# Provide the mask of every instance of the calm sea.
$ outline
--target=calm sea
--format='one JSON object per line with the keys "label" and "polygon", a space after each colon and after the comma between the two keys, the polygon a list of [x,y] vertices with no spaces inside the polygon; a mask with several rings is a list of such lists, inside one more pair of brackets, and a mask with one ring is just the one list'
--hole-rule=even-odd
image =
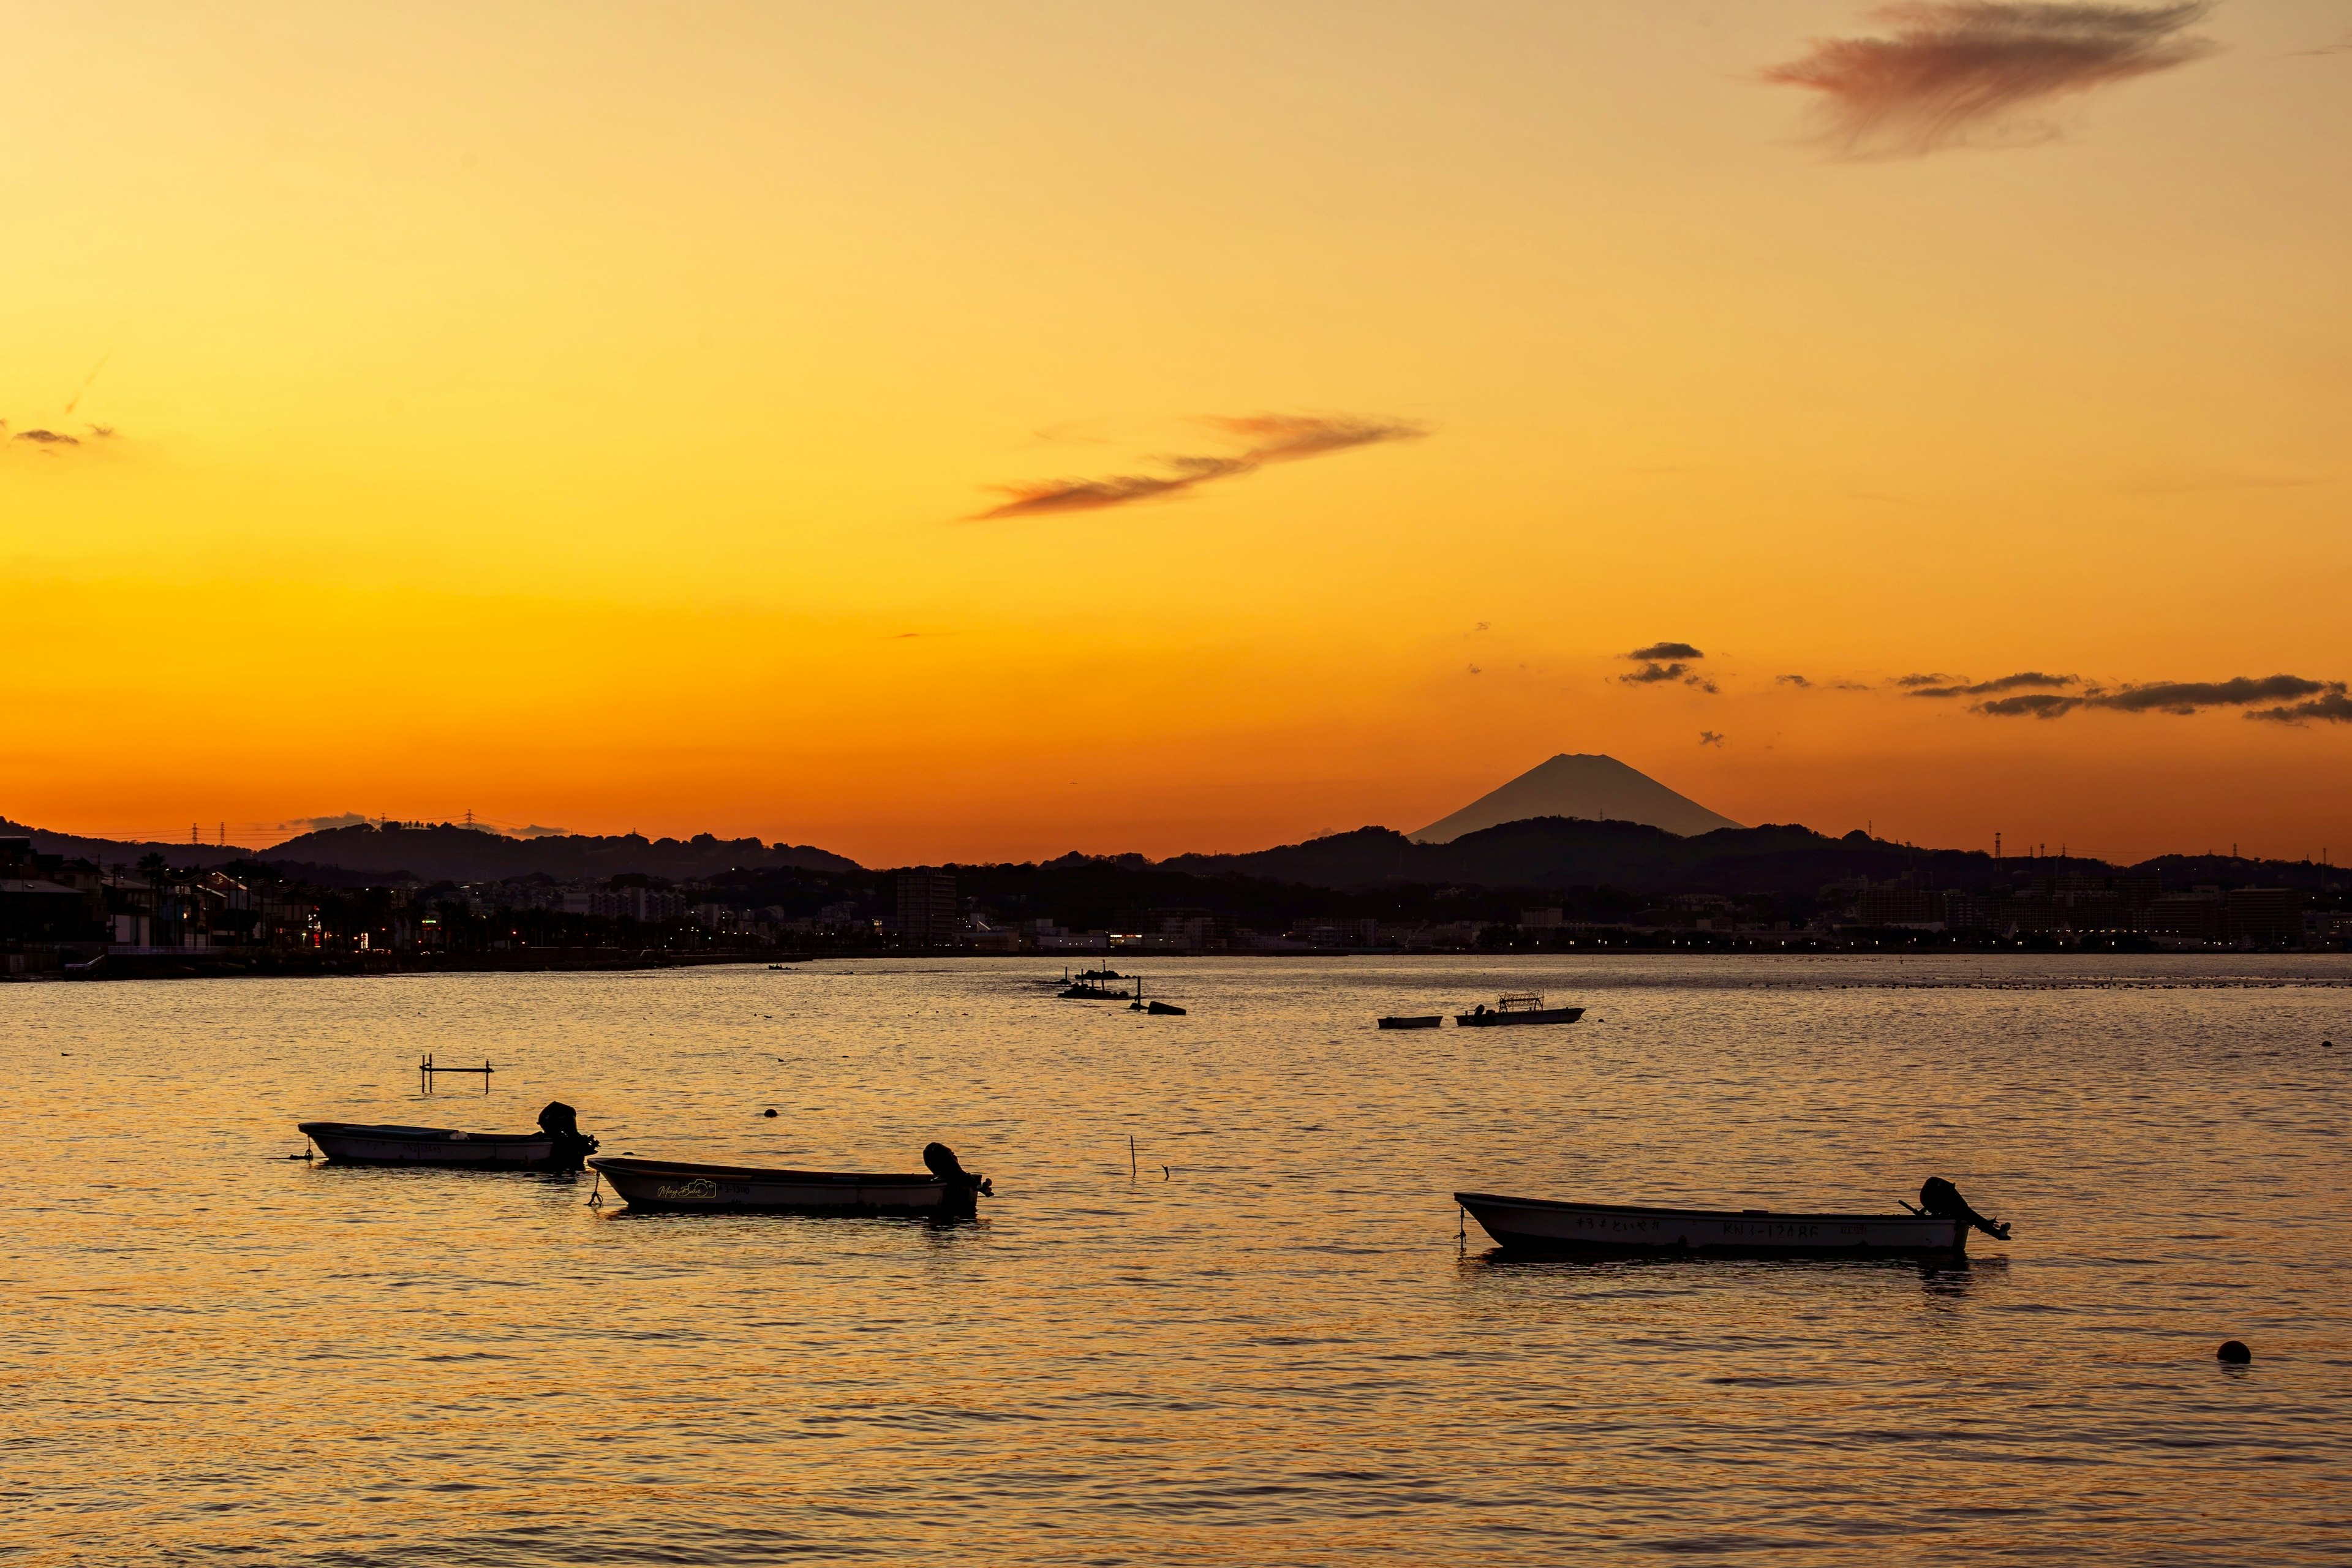
{"label": "calm sea", "polygon": [[[1048,963],[840,963],[656,973],[0,986],[0,1090],[12,1129],[0,1237],[0,1558],[25,1563],[596,1564],[834,1561],[1075,1563],[1547,1563],[1663,1553],[1705,1562],[2293,1563],[2352,1558],[2352,1169],[2343,1117],[2352,1048],[2352,962],[2256,958],[1152,962],[1140,966],[1181,1019],[1053,998]],[[811,1166],[910,1168],[935,1137],[998,1185],[977,1224],[650,1216],[591,1206],[588,1179],[333,1170],[295,1162],[302,1118],[389,1121],[524,1131],[547,1099],[572,1102],[609,1152]],[[1449,1192],[1889,1209],[1932,1173],[2017,1227],[1959,1269],[1891,1264],[1517,1264],[1459,1235]],[[1592,1007],[1572,1028],[1381,1034],[1375,1015],[1465,1006],[1509,987]],[[424,1051],[497,1064],[493,1091],[417,1094]],[[2251,1367],[2214,1362],[2230,1337],[2254,1347]]]}

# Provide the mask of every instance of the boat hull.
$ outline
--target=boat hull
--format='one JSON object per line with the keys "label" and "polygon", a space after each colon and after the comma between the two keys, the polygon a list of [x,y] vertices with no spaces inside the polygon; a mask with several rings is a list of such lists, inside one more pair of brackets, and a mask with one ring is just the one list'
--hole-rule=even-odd
{"label": "boat hull", "polygon": [[1580,1019],[1587,1009],[1579,1006],[1570,1007],[1508,1011],[1492,1010],[1483,1013],[1456,1014],[1456,1022],[1462,1027],[1477,1027],[1554,1024],[1572,1024]]}
{"label": "boat hull", "polygon": [[1382,1016],[1378,1019],[1378,1027],[1381,1029],[1433,1029],[1441,1026],[1443,1015],[1425,1016]]}
{"label": "boat hull", "polygon": [[378,1166],[415,1166],[475,1169],[533,1169],[549,1162],[554,1151],[554,1139],[546,1133],[522,1134],[475,1133],[456,1130],[376,1124],[308,1122],[297,1124],[331,1163]]}
{"label": "boat hull", "polygon": [[1835,1258],[1955,1257],[1965,1255],[1966,1224],[1937,1216],[1721,1211],[1573,1203],[1475,1193],[1455,1193],[1454,1199],[1506,1251],[1559,1256],[1832,1257]]}
{"label": "boat hull", "polygon": [[957,1205],[949,1184],[930,1174],[807,1172],[683,1163],[620,1156],[587,1160],[631,1208],[688,1212],[755,1212],[862,1215],[940,1215],[969,1212]]}

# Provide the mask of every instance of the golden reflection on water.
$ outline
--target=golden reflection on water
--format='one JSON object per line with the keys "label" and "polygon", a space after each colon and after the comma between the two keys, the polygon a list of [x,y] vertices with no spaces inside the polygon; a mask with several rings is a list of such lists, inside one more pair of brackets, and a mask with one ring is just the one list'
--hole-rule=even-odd
{"label": "golden reflection on water", "polygon": [[[161,1560],[358,1564],[824,1561],[1546,1563],[1657,1551],[1708,1559],[2314,1562],[2338,1554],[2351,1425],[2342,1095],[2352,963],[2314,959],[1155,962],[1144,967],[1183,1019],[1053,999],[1042,963],[839,964],[586,976],[25,985],[0,989],[12,1150],[0,1343],[0,1550],[28,1564]],[[560,1097],[610,1152],[816,1167],[903,1169],[935,1137],[997,1182],[976,1223],[653,1215],[588,1206],[590,1178],[323,1168],[299,1162],[298,1119],[395,1121],[515,1131]],[[1521,1263],[1457,1238],[1456,1187],[1626,1201],[1886,1207],[1936,1173],[2018,1228],[1962,1268],[1760,1262]],[[1538,1031],[1378,1034],[1376,1014],[1438,1010],[1528,985],[1592,1005],[1587,1024]],[[494,1093],[416,1095],[416,1055],[496,1061]],[[2251,1368],[2212,1363],[2225,1337],[2254,1344]]]}

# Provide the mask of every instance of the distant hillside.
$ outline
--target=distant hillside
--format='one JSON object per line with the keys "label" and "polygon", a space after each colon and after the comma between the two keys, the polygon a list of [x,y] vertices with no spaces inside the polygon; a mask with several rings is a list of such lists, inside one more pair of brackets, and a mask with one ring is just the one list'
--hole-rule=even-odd
{"label": "distant hillside", "polygon": [[0,818],[0,834],[30,836],[36,854],[62,856],[110,865],[131,865],[151,852],[161,852],[174,868],[198,867],[213,868],[254,856],[255,850],[238,847],[147,841],[121,841],[49,832]]}
{"label": "distant hillside", "polygon": [[[1531,889],[1611,886],[1643,893],[1675,890],[1777,892],[1810,896],[1823,883],[1862,874],[1882,879],[1913,869],[1935,873],[1941,886],[1981,879],[1990,873],[1990,858],[1979,852],[1914,850],[1854,833],[1835,839],[1796,826],[1738,826],[1685,837],[1644,824],[1553,817],[1504,823],[1440,844],[1423,844],[1387,828],[1374,827],[1259,852],[1225,856],[1183,856],[1160,863],[1160,868],[1207,876],[1240,875],[1353,890],[1408,883]],[[2078,859],[2071,864],[2087,874],[2101,869],[2099,863]]]}
{"label": "distant hillside", "polygon": [[257,857],[271,862],[308,862],[355,870],[405,871],[423,880],[484,881],[543,874],[562,882],[639,873],[677,880],[698,879],[735,869],[789,868],[842,873],[862,870],[854,860],[812,847],[764,844],[755,837],[724,841],[706,833],[687,840],[625,836],[551,836],[523,839],[449,825],[417,827],[362,825],[309,833],[273,847]]}
{"label": "distant hillside", "polygon": [[1542,817],[1567,817],[1643,825],[1689,837],[1742,826],[1703,806],[1614,758],[1600,754],[1559,754],[1441,820],[1407,836],[1419,843],[1445,844],[1467,834],[1507,823]]}

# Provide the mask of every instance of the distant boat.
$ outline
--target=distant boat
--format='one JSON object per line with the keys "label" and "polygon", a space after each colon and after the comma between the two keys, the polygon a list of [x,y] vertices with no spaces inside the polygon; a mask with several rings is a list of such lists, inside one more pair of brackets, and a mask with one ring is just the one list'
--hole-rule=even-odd
{"label": "distant boat", "polygon": [[1185,1008],[1156,1000],[1147,1002],[1144,1009],[1148,1015],[1163,1016],[1186,1016]]}
{"label": "distant boat", "polygon": [[1497,1007],[1490,1010],[1483,1005],[1472,1012],[1455,1015],[1457,1025],[1466,1027],[1575,1023],[1586,1011],[1581,1006],[1546,1008],[1541,994],[1524,992],[1501,994]]}
{"label": "distant boat", "polygon": [[1381,1029],[1433,1029],[1442,1026],[1442,1015],[1421,1016],[1388,1016],[1378,1018],[1378,1027]]}
{"label": "distant boat", "polygon": [[1070,984],[1057,993],[1057,997],[1063,999],[1130,1000],[1129,993],[1111,990],[1095,984],[1080,981]]}
{"label": "distant boat", "polygon": [[923,1152],[928,1172],[919,1174],[821,1172],[690,1163],[624,1156],[601,1156],[588,1161],[631,1208],[709,1213],[766,1212],[860,1215],[968,1216],[976,1211],[976,1195],[993,1195],[992,1181],[964,1172],[951,1150],[934,1142]]}
{"label": "distant boat", "polygon": [[1937,1177],[1922,1189],[1928,1206],[1901,1214],[1869,1215],[1756,1210],[1733,1211],[1581,1203],[1460,1192],[1454,1198],[1505,1250],[1565,1256],[1845,1257],[1964,1257],[1968,1232],[1975,1227],[2005,1241],[2011,1227],[1977,1215],[1950,1184]]}

